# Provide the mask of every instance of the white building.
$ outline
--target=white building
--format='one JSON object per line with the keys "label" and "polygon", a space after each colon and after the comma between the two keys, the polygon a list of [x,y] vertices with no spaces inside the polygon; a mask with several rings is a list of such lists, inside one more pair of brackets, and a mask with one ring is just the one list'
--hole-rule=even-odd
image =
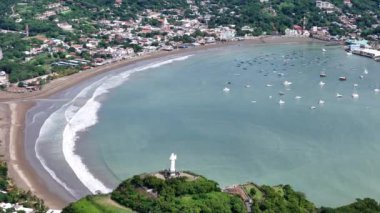
{"label": "white building", "polygon": [[66,22],[67,23],[58,23],[57,26],[66,31],[72,31],[73,30],[72,25],[71,25]]}
{"label": "white building", "polygon": [[325,1],[317,0],[316,3],[316,7],[318,7],[320,9],[327,10],[331,10],[335,9],[334,3],[333,5],[332,3]]}
{"label": "white building", "polygon": [[8,78],[5,72],[6,71],[0,71],[0,85],[8,85],[9,81],[8,83]]}

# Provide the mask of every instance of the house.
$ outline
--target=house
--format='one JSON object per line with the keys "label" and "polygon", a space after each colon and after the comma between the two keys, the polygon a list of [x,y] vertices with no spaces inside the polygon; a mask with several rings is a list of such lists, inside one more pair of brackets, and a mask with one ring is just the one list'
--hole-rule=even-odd
{"label": "house", "polygon": [[328,12],[333,12],[334,8],[335,10],[335,5],[329,2],[325,1],[317,0],[316,3],[316,7],[320,8],[318,9],[326,10]]}
{"label": "house", "polygon": [[72,31],[73,30],[72,25],[71,25],[66,22],[64,23],[58,23],[57,26],[62,29],[66,31]]}
{"label": "house", "polygon": [[8,85],[9,84],[7,74],[6,75],[5,71],[0,71],[0,85]]}
{"label": "house", "polygon": [[352,3],[351,0],[344,0],[343,4],[344,2],[344,5],[347,5],[348,7],[352,7]]}

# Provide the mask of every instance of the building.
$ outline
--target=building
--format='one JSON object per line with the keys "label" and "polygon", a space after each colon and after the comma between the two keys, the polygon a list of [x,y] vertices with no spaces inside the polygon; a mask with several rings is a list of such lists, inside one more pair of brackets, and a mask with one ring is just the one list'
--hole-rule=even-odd
{"label": "building", "polygon": [[72,31],[73,30],[72,25],[71,25],[66,22],[64,23],[58,23],[57,26],[66,31]]}
{"label": "building", "polygon": [[352,7],[352,3],[351,0],[344,0],[343,4],[344,2],[344,5],[347,5],[348,7]]}
{"label": "building", "polygon": [[327,10],[331,10],[335,9],[334,3],[333,5],[332,3],[325,1],[317,0],[316,3],[316,7],[320,8],[318,9]]}
{"label": "building", "polygon": [[0,71],[0,85],[4,85],[7,86],[9,84],[7,74],[6,75],[5,71]]}

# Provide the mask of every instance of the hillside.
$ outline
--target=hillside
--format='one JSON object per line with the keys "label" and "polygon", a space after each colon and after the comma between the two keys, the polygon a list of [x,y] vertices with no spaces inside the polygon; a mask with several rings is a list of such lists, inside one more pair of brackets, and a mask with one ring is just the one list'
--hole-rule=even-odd
{"label": "hillside", "polygon": [[217,183],[204,177],[189,173],[181,173],[180,177],[165,179],[162,173],[154,173],[135,176],[123,182],[109,195],[101,195],[89,196],[67,206],[62,213],[75,213],[100,212],[111,213],[115,212],[126,213],[133,211],[140,212],[223,212],[227,213],[232,212],[236,213],[255,212],[275,212],[304,213],[309,212],[332,213],[380,212],[380,205],[374,200],[367,198],[362,200],[358,199],[356,202],[349,205],[337,208],[316,207],[312,202],[307,200],[304,194],[293,190],[289,185],[282,185],[270,187],[265,185],[259,186],[253,183],[249,183],[224,189],[223,191],[219,188]]}

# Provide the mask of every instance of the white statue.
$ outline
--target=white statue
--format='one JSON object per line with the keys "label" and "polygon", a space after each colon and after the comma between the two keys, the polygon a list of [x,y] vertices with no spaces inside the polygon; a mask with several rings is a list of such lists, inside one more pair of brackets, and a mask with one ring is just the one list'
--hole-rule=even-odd
{"label": "white statue", "polygon": [[172,153],[169,159],[170,159],[171,163],[170,170],[169,170],[171,175],[175,175],[176,170],[175,169],[175,162],[177,158],[177,155],[173,153]]}

